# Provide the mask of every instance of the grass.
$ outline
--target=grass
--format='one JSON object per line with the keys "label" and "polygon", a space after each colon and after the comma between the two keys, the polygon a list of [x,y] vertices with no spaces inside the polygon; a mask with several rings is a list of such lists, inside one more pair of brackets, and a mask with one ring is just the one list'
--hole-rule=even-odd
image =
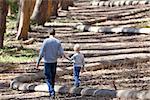
{"label": "grass", "polygon": [[9,62],[12,63],[29,62],[34,61],[35,61],[38,55],[38,54],[35,50],[23,48],[13,47],[5,47],[2,49],[0,49],[0,62],[5,63]]}
{"label": "grass", "polygon": [[16,34],[16,33],[11,32],[15,29],[17,20],[17,16],[7,16],[6,21],[7,21],[6,24],[6,28],[7,26],[6,30],[4,42],[4,46],[1,50],[0,48],[0,63],[14,63],[29,62],[35,61],[37,56],[38,56],[38,55],[37,51],[36,51],[32,49],[25,48],[19,44],[21,43],[19,42],[14,39]]}

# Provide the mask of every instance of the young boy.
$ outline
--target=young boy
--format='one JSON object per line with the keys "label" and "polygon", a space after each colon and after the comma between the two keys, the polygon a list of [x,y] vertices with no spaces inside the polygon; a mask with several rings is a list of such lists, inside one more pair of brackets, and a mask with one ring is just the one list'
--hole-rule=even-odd
{"label": "young boy", "polygon": [[73,70],[74,84],[75,87],[79,87],[80,83],[80,80],[79,78],[81,67],[82,69],[83,70],[85,63],[84,59],[84,55],[80,53],[80,45],[78,44],[77,43],[74,47],[74,49],[75,53],[73,55],[69,60],[73,62]]}

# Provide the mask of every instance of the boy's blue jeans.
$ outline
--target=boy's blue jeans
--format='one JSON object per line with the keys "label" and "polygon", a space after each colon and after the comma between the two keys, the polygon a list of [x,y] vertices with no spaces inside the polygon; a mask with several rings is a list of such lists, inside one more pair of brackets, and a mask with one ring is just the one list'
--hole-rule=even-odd
{"label": "boy's blue jeans", "polygon": [[74,65],[73,70],[74,83],[75,88],[76,87],[79,87],[80,83],[80,78],[79,80],[80,72],[81,67]]}
{"label": "boy's blue jeans", "polygon": [[51,96],[55,96],[54,86],[55,82],[55,78],[56,72],[57,63],[44,63],[44,72],[46,80],[46,82],[48,86],[49,92]]}

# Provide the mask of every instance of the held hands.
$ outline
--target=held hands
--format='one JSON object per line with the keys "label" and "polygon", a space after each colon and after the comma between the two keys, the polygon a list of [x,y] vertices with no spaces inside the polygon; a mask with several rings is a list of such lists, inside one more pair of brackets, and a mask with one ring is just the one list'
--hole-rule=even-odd
{"label": "held hands", "polygon": [[37,63],[36,65],[36,69],[39,69],[39,64]]}
{"label": "held hands", "polygon": [[85,67],[81,67],[81,73],[86,72],[87,72],[86,68]]}

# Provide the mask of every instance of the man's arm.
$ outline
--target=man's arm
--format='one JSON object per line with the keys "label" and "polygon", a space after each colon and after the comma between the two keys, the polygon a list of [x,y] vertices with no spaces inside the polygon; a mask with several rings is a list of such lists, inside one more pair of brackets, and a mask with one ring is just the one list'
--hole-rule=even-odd
{"label": "man's arm", "polygon": [[39,64],[41,60],[44,55],[45,45],[45,41],[44,41],[40,50],[39,56],[36,64],[36,67],[38,70]]}
{"label": "man's arm", "polygon": [[38,69],[39,68],[39,64],[42,58],[42,56],[39,56],[38,60],[37,61],[36,68]]}

